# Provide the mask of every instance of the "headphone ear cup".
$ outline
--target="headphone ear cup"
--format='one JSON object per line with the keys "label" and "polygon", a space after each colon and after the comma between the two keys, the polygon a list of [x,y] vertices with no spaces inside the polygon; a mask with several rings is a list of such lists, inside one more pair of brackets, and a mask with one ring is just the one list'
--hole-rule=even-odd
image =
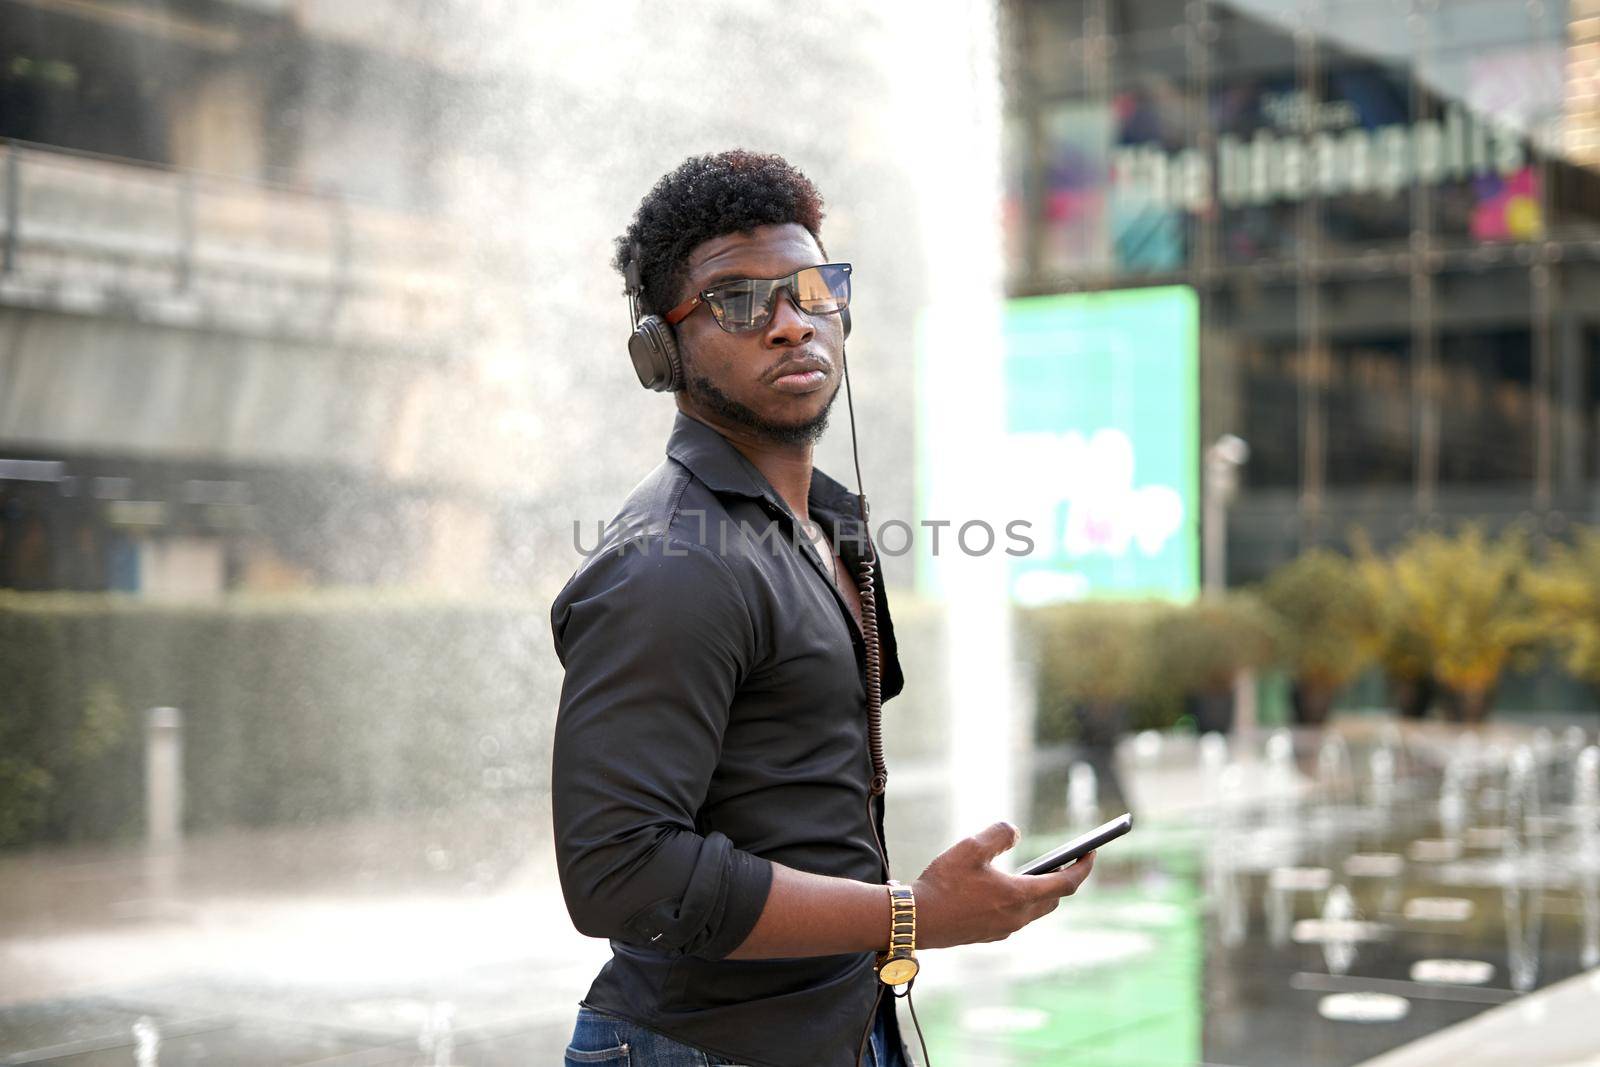
{"label": "headphone ear cup", "polygon": [[846,340],[849,336],[851,331],[851,318],[849,309],[847,307],[840,309],[839,313],[842,323],[843,335]]}
{"label": "headphone ear cup", "polygon": [[642,386],[653,391],[673,392],[681,389],[683,384],[681,360],[672,331],[658,316],[651,315],[641,319],[628,341],[629,355]]}
{"label": "headphone ear cup", "polygon": [[662,391],[675,392],[684,389],[685,379],[681,357],[676,341],[674,328],[657,319],[660,345],[665,356],[668,369],[668,377]]}

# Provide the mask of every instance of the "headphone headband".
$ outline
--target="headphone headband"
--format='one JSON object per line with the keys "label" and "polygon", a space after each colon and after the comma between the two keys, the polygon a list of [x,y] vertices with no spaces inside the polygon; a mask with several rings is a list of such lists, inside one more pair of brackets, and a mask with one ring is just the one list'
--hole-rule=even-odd
{"label": "headphone headband", "polygon": [[642,292],[642,281],[639,264],[641,252],[640,245],[636,242],[630,247],[630,254],[624,266],[625,290],[629,304],[631,324],[637,326],[639,319],[639,296]]}

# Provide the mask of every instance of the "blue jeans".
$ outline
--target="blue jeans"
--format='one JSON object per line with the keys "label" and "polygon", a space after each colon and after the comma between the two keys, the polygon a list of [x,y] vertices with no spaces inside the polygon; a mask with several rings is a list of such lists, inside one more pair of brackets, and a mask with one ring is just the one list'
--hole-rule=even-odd
{"label": "blue jeans", "polygon": [[[627,1021],[586,1007],[580,1007],[572,1040],[565,1053],[564,1067],[737,1067],[738,1061],[718,1056],[676,1041]],[[888,1013],[894,1012],[891,1000],[886,993],[869,1038],[869,1046],[862,1061],[863,1067],[907,1067],[896,1040],[891,1038]]]}

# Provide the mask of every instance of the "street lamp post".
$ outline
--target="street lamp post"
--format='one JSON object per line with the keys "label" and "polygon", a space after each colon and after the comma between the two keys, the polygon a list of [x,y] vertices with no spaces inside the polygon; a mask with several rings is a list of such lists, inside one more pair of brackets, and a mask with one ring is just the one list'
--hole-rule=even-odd
{"label": "street lamp post", "polygon": [[[1203,562],[1202,589],[1206,598],[1220,598],[1226,590],[1227,507],[1237,494],[1239,469],[1249,460],[1250,447],[1241,437],[1225,433],[1206,449],[1204,464]],[[1257,714],[1253,671],[1245,669],[1235,677],[1234,710],[1234,730],[1241,735],[1251,735],[1256,727]]]}
{"label": "street lamp post", "polygon": [[1238,490],[1238,471],[1249,459],[1250,447],[1242,438],[1226,433],[1206,449],[1204,470],[1203,565],[1202,583],[1205,596],[1220,596],[1226,589],[1226,531],[1227,509]]}

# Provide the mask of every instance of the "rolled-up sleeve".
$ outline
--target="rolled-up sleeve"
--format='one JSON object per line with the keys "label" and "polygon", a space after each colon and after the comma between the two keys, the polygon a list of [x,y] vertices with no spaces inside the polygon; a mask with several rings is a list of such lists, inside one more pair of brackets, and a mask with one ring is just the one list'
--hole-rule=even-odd
{"label": "rolled-up sleeve", "polygon": [[552,630],[565,673],[554,738],[552,804],[558,871],[569,913],[580,932],[643,946],[665,954],[720,959],[738,947],[754,927],[773,880],[771,863],[735,847],[723,833],[697,833],[696,818],[716,766],[734,695],[755,657],[754,624],[738,584],[724,561],[698,545],[647,535],[590,559],[552,605]]}

